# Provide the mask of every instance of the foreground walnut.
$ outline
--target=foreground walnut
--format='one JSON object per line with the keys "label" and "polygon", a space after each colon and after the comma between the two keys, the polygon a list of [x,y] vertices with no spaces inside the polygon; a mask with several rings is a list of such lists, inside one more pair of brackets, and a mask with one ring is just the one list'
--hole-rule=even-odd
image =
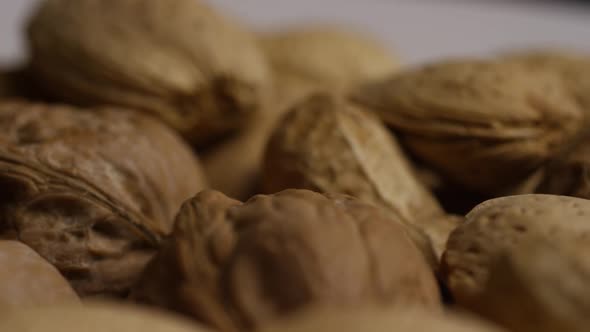
{"label": "foreground walnut", "polygon": [[253,37],[236,24],[221,16],[200,0],[48,0],[43,2],[32,19],[28,30],[33,67],[39,77],[53,94],[68,101],[85,104],[110,104],[126,106],[148,112],[162,119],[194,143],[200,143],[243,125],[244,120],[256,113],[263,102],[269,73],[267,65]]}
{"label": "foreground walnut", "polygon": [[507,250],[498,255],[490,266],[489,279],[482,292],[470,300],[469,307],[485,317],[505,326],[512,331],[534,331],[543,332],[566,331],[578,332],[587,331],[590,324],[590,287],[587,282],[590,278],[590,258],[587,254],[589,247],[586,239],[574,241],[570,238],[550,237],[552,238],[532,238],[518,244],[514,250]]}
{"label": "foreground walnut", "polygon": [[[433,196],[416,178],[406,157],[394,138],[377,118],[338,95],[324,93],[315,95],[298,104],[278,125],[269,143],[265,159],[263,178],[265,192],[275,192],[289,188],[302,188],[322,192],[331,192],[348,194],[384,208],[405,224],[420,228],[427,227],[442,215],[443,211]],[[431,251],[430,246],[414,232],[414,237],[426,252]]]}
{"label": "foreground walnut", "polygon": [[306,190],[289,190],[270,196],[257,195],[245,203],[240,203],[214,191],[203,191],[184,205],[177,218],[174,232],[148,267],[131,295],[136,299],[185,313],[221,330],[232,331],[254,328],[270,320],[287,315],[316,304],[344,307],[366,304],[385,306],[419,306],[437,310],[440,301],[437,287],[433,275],[420,253],[407,236],[402,226],[395,220],[390,219],[379,210],[347,196],[326,196]]}
{"label": "foreground walnut", "polygon": [[57,306],[38,308],[30,310],[21,310],[4,313],[0,312],[0,331],[23,332],[106,332],[205,332],[209,330],[180,317],[159,311],[107,302],[94,302],[79,306]]}
{"label": "foreground walnut", "polygon": [[382,310],[366,308],[356,308],[355,310],[339,311],[324,309],[316,309],[305,312],[292,318],[280,320],[261,329],[261,332],[381,332],[500,332],[504,330],[483,321],[467,316],[452,313],[443,315],[420,310]]}
{"label": "foreground walnut", "polygon": [[183,201],[204,187],[199,166],[191,152],[174,133],[153,119],[126,111],[109,109],[84,110],[63,106],[21,103],[0,103],[0,185],[3,189],[0,198],[0,237],[19,240],[27,244],[60,270],[80,295],[100,293],[121,293],[127,289],[157,248],[161,236],[170,232],[174,215]]}
{"label": "foreground walnut", "polygon": [[55,268],[36,253],[30,248],[20,242],[0,240],[0,313],[7,308],[11,310],[64,303],[75,303],[79,301],[78,297],[67,281],[63,278]]}
{"label": "foreground walnut", "polygon": [[505,251],[511,254],[518,250],[517,244],[531,238],[549,241],[571,242],[584,240],[590,233],[590,223],[588,219],[590,212],[590,200],[563,196],[541,195],[522,195],[499,198],[487,201],[474,208],[467,216],[467,220],[454,231],[449,238],[442,262],[442,273],[444,280],[458,303],[469,308],[471,302],[483,292],[488,281],[492,262]]}
{"label": "foreground walnut", "polygon": [[582,108],[573,97],[562,76],[553,70],[547,70],[513,62],[465,60],[436,63],[404,72],[385,81],[368,84],[356,92],[355,99],[371,108],[400,133],[404,143],[419,157],[446,174],[459,184],[486,194],[495,195],[511,191],[561,148],[576,132],[580,126],[583,114]]}

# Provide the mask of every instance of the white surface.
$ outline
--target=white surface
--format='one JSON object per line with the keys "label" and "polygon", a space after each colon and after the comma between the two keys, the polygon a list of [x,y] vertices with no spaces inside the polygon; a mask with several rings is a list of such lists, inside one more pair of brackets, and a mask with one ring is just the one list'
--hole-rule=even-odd
{"label": "white surface", "polygon": [[[590,6],[577,5],[563,5],[559,0],[549,4],[532,0],[530,5],[516,1],[484,0],[302,0],[295,1],[265,0],[210,0],[221,8],[260,28],[275,27],[287,24],[307,22],[322,22],[347,23],[372,33],[389,44],[409,62],[418,62],[440,57],[486,54],[514,47],[539,46],[572,47],[590,51]],[[21,33],[21,29],[31,8],[39,0],[0,0],[0,62],[17,61],[26,53]]]}

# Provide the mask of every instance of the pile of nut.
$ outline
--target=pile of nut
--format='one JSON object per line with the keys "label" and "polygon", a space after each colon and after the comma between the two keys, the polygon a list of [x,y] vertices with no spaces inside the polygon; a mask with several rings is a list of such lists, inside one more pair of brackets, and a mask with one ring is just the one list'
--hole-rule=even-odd
{"label": "pile of nut", "polygon": [[0,78],[0,331],[21,332],[250,332],[389,332],[446,331],[579,332],[590,330],[590,104],[590,55],[558,50],[522,50],[481,58],[447,59],[418,66],[403,66],[391,52],[363,34],[337,26],[288,27],[281,31],[257,32],[199,0],[43,0],[31,16],[26,33],[30,56],[23,68],[6,68]]}

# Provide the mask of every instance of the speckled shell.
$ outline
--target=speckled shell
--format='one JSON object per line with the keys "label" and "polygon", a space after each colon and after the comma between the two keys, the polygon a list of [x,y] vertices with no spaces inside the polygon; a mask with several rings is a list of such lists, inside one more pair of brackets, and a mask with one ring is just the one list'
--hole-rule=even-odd
{"label": "speckled shell", "polygon": [[453,232],[449,238],[442,262],[442,273],[444,280],[458,303],[468,305],[473,297],[478,296],[484,289],[489,277],[490,264],[504,251],[513,252],[517,249],[517,244],[532,237],[550,240],[559,236],[562,241],[580,239],[590,236],[590,223],[588,217],[590,213],[590,200],[563,196],[543,195],[521,195],[499,198],[487,201],[474,208],[466,217],[466,221]]}
{"label": "speckled shell", "polygon": [[590,257],[586,254],[590,248],[586,239],[555,236],[550,238],[529,238],[519,243],[511,250],[505,250],[492,261],[489,270],[489,279],[482,292],[470,300],[469,307],[481,315],[502,325],[513,331],[535,331],[542,332],[565,331],[579,332],[586,331],[590,323],[590,287],[588,283],[590,276]]}
{"label": "speckled shell", "polygon": [[0,234],[2,238],[17,239],[27,244],[60,270],[70,281],[80,295],[125,292],[157,248],[160,237],[170,232],[174,216],[183,201],[205,187],[198,162],[181,139],[159,122],[136,113],[115,109],[85,110],[65,106],[22,103],[0,103],[0,185],[3,189],[0,198]]}
{"label": "speckled shell", "polygon": [[243,203],[228,198],[219,192],[205,191],[186,203],[177,217],[175,231],[148,267],[133,292],[132,297],[140,301],[155,304],[185,313],[221,330],[230,331],[254,328],[274,319],[288,315],[312,305],[323,304],[345,307],[367,304],[408,307],[417,306],[437,311],[440,305],[440,295],[433,275],[424,259],[406,234],[402,225],[390,219],[380,210],[347,196],[339,195],[327,196],[305,190],[288,190],[271,196],[258,195]]}

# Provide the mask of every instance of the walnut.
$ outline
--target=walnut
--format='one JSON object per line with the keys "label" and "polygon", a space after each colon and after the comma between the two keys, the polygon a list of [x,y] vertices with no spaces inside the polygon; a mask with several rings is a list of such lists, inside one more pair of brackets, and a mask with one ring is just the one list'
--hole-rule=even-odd
{"label": "walnut", "polygon": [[57,267],[81,296],[102,293],[124,293],[156,250],[162,236],[170,232],[174,215],[183,201],[204,187],[198,162],[180,139],[166,127],[150,118],[132,112],[115,109],[82,110],[71,107],[23,103],[2,103],[0,107],[0,184],[4,189],[0,197],[0,237],[24,242]]}
{"label": "walnut", "polygon": [[134,299],[182,312],[224,331],[234,331],[254,328],[270,320],[288,315],[312,305],[321,304],[342,307],[349,307],[367,303],[382,306],[420,306],[436,311],[440,304],[440,295],[433,275],[424,259],[408,237],[402,225],[376,208],[345,195],[324,195],[305,190],[289,190],[270,196],[258,195],[243,203],[228,198],[219,192],[205,190],[185,204],[178,215],[172,236],[167,239],[158,255],[150,263],[132,293]]}

